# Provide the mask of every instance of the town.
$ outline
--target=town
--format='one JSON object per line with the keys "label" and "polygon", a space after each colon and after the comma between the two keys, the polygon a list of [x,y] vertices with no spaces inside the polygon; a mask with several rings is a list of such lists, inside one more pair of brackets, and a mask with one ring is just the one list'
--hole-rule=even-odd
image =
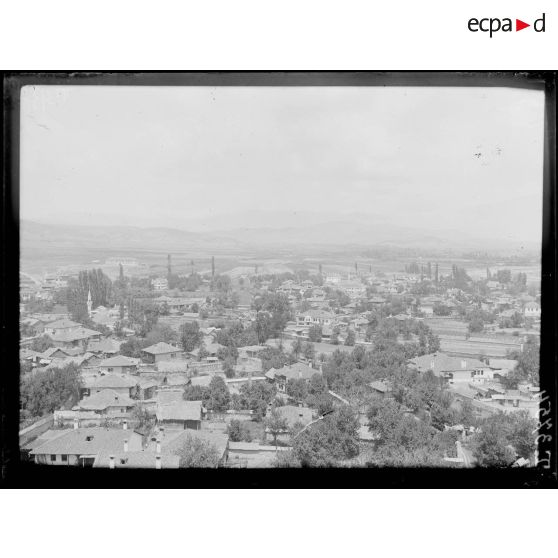
{"label": "town", "polygon": [[67,266],[43,275],[20,272],[20,450],[22,458],[40,465],[85,467],[174,469],[178,468],[395,467],[523,467],[536,465],[536,432],[541,394],[539,385],[540,283],[512,266],[489,265],[481,276],[472,274],[461,264],[419,258],[402,261],[387,269],[364,257],[342,265],[315,259],[297,266],[278,268],[264,262],[226,268],[217,256],[184,260],[177,267],[174,254],[160,253],[157,268],[135,257],[125,255],[93,260],[89,266]]}

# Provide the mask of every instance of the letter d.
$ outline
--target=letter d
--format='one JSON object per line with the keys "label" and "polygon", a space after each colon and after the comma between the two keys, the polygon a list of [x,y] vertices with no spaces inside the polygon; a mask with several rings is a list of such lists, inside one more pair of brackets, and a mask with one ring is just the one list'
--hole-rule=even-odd
{"label": "letter d", "polygon": [[[536,32],[545,32],[545,13],[543,13],[542,16],[542,18],[535,20],[533,27]],[[540,28],[539,29],[538,25],[540,21],[542,23],[542,27]]]}

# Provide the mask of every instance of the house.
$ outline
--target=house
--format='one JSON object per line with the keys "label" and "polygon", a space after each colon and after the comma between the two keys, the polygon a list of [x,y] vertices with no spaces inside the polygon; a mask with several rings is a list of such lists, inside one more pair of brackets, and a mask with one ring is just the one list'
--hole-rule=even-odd
{"label": "house", "polygon": [[311,309],[304,312],[299,313],[296,317],[297,321],[297,325],[304,325],[308,326],[315,325],[327,326],[331,325],[335,318],[335,314],[331,312],[326,311],[317,309]]}
{"label": "house", "polygon": [[229,451],[227,467],[240,468],[274,468],[278,452],[285,451],[291,451],[290,447],[280,446],[276,448],[275,445],[262,445],[257,442],[230,442],[229,443]]}
{"label": "house", "polygon": [[70,365],[74,365],[79,368],[83,366],[91,366],[91,363],[94,362],[96,357],[90,353],[86,353],[82,355],[71,356],[67,356],[64,358],[55,358],[47,365],[45,369],[48,370],[54,368],[64,368]]}
{"label": "house", "polygon": [[100,363],[100,371],[104,373],[108,373],[127,374],[136,372],[139,364],[139,359],[120,355],[118,355],[113,357],[105,359]]}
{"label": "house", "polygon": [[151,400],[155,398],[157,393],[158,385],[157,380],[145,378],[147,379],[140,379],[137,385],[137,389],[136,393],[139,400]]}
{"label": "house", "polygon": [[39,353],[39,358],[42,359],[52,360],[57,359],[64,359],[69,356],[69,353],[65,350],[59,347],[50,347],[42,352],[44,353]]}
{"label": "house", "polygon": [[512,371],[513,371],[518,364],[518,361],[513,359],[500,359],[490,358],[488,362],[489,367],[493,370],[493,376],[506,376]]}
{"label": "house", "polygon": [[119,395],[134,398],[137,392],[138,380],[139,379],[128,376],[124,376],[113,374],[106,374],[94,379],[91,383],[88,389],[89,395],[93,395],[107,389],[113,391]]}
{"label": "house", "polygon": [[291,365],[285,366],[279,369],[272,368],[265,373],[265,377],[276,384],[278,390],[285,393],[287,382],[291,379],[303,379],[307,381],[315,374],[322,374],[319,370],[314,369],[311,365],[307,365],[302,363],[296,363]]}
{"label": "house", "polygon": [[335,273],[330,273],[328,274],[327,274],[325,279],[326,283],[335,284],[339,283],[342,279],[340,275]]}
{"label": "house", "polygon": [[61,319],[53,321],[44,325],[44,333],[48,335],[55,335],[59,333],[65,333],[69,332],[76,331],[83,327],[80,323],[77,323],[69,319]]}
{"label": "house", "polygon": [[89,396],[83,399],[71,410],[84,411],[93,411],[102,418],[117,419],[128,419],[135,406],[135,401],[126,395],[122,395],[111,389],[104,389]]}
{"label": "house", "polygon": [[529,318],[540,319],[541,315],[541,309],[540,305],[536,302],[528,302],[524,307],[524,314],[525,318]]}
{"label": "house", "polygon": [[426,316],[433,316],[434,314],[434,305],[432,304],[426,304],[424,303],[420,305],[418,309],[420,313],[424,314]]}
{"label": "house", "polygon": [[482,361],[472,358],[466,358],[452,357],[442,353],[435,353],[410,359],[409,364],[419,372],[424,372],[431,370],[437,376],[445,379],[451,384],[457,382],[470,382],[477,376],[481,376],[492,373],[490,367]]}
{"label": "house", "polygon": [[177,347],[164,342],[160,342],[145,348],[141,351],[143,359],[149,363],[156,363],[161,361],[170,360],[178,358],[182,351]]}
{"label": "house", "polygon": [[[300,406],[287,405],[277,407],[274,409],[280,417],[284,419],[286,424],[286,428],[279,432],[274,436],[270,429],[266,426],[265,433],[266,440],[269,436],[274,440],[276,439],[281,442],[286,443],[290,441],[293,428],[299,427],[301,428],[309,424],[313,419],[313,413],[311,408]],[[267,415],[268,419],[273,411],[268,411]]]}
{"label": "house", "polygon": [[369,385],[375,393],[380,395],[385,396],[392,391],[392,389],[389,383],[385,381],[381,380],[377,380],[370,383]]}
{"label": "house", "polygon": [[53,344],[58,347],[65,348],[71,348],[78,347],[84,351],[89,341],[93,339],[99,339],[103,336],[100,332],[83,327],[80,326],[78,329],[64,330],[60,330],[55,333],[50,335]]}
{"label": "house", "polygon": [[336,287],[347,294],[349,297],[354,298],[362,296],[366,293],[366,287],[361,281],[347,280],[336,282]]}
{"label": "house", "polygon": [[159,277],[151,280],[151,284],[154,290],[157,291],[164,291],[168,290],[168,281],[166,277]]}
{"label": "house", "polygon": [[142,451],[142,438],[140,434],[126,429],[111,429],[100,427],[80,428],[74,427],[74,429],[52,430],[48,436],[43,435],[41,440],[31,448],[30,455],[37,464],[76,466],[88,467],[93,465],[100,454],[117,454],[124,451]]}
{"label": "house", "polygon": [[99,340],[90,340],[87,346],[87,351],[103,357],[108,357],[116,355],[120,350],[120,346],[124,342],[109,338],[103,338]]}
{"label": "house", "polygon": [[177,401],[169,404],[158,405],[156,415],[158,424],[177,428],[198,430],[201,429],[202,414],[203,410],[202,405],[202,401]]}
{"label": "house", "polygon": [[[275,411],[286,421],[288,430],[297,424],[306,425],[313,420],[313,413],[312,409],[304,406],[287,405],[283,406],[275,407]],[[270,412],[266,415],[269,416]]]}
{"label": "house", "polygon": [[260,352],[266,350],[268,347],[261,345],[254,345],[250,346],[238,347],[238,354],[239,358],[257,358]]}

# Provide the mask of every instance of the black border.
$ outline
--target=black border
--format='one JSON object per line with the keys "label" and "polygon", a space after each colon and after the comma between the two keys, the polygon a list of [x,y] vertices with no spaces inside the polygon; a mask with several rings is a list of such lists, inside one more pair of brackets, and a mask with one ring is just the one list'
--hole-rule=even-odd
{"label": "black border", "polygon": [[[388,488],[392,487],[425,488],[505,487],[526,488],[555,487],[557,476],[556,373],[557,369],[556,254],[556,103],[557,73],[546,71],[419,72],[415,71],[379,72],[335,72],[119,72],[89,71],[85,72],[12,72],[3,74],[3,140],[2,239],[1,353],[0,394],[1,420],[0,424],[2,479],[4,486],[34,488],[112,486],[134,488],[159,487],[203,488],[277,488],[297,486],[308,488]],[[15,326],[19,316],[19,230],[19,92],[24,85],[54,85],[59,84],[86,85],[185,86],[384,86],[507,87],[545,90],[544,186],[542,278],[541,385],[552,403],[548,417],[552,424],[552,441],[540,444],[541,457],[551,452],[550,468],[521,469],[246,469],[151,471],[134,470],[116,471],[39,466],[19,461],[18,430],[19,356],[19,328]]]}

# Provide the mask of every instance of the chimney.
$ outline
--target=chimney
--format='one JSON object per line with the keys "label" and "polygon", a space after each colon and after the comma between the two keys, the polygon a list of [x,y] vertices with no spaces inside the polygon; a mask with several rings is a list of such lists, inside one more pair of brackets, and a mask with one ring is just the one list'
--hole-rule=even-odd
{"label": "chimney", "polygon": [[114,469],[115,467],[115,459],[113,455],[109,456],[109,467],[110,469]]}
{"label": "chimney", "polygon": [[128,452],[128,440],[126,440],[128,439],[124,440],[124,445],[123,450],[124,452]]}
{"label": "chimney", "polygon": [[124,420],[123,423],[123,429],[126,430],[127,430],[128,427],[127,420]]}
{"label": "chimney", "polygon": [[156,453],[159,454],[161,453],[161,441],[159,440],[157,440],[156,445]]}
{"label": "chimney", "polygon": [[79,423],[77,419],[74,419],[73,424],[73,429],[76,430],[79,428]]}
{"label": "chimney", "polygon": [[162,456],[158,455],[156,457],[155,467],[156,469],[160,469],[162,468],[161,457]]}

